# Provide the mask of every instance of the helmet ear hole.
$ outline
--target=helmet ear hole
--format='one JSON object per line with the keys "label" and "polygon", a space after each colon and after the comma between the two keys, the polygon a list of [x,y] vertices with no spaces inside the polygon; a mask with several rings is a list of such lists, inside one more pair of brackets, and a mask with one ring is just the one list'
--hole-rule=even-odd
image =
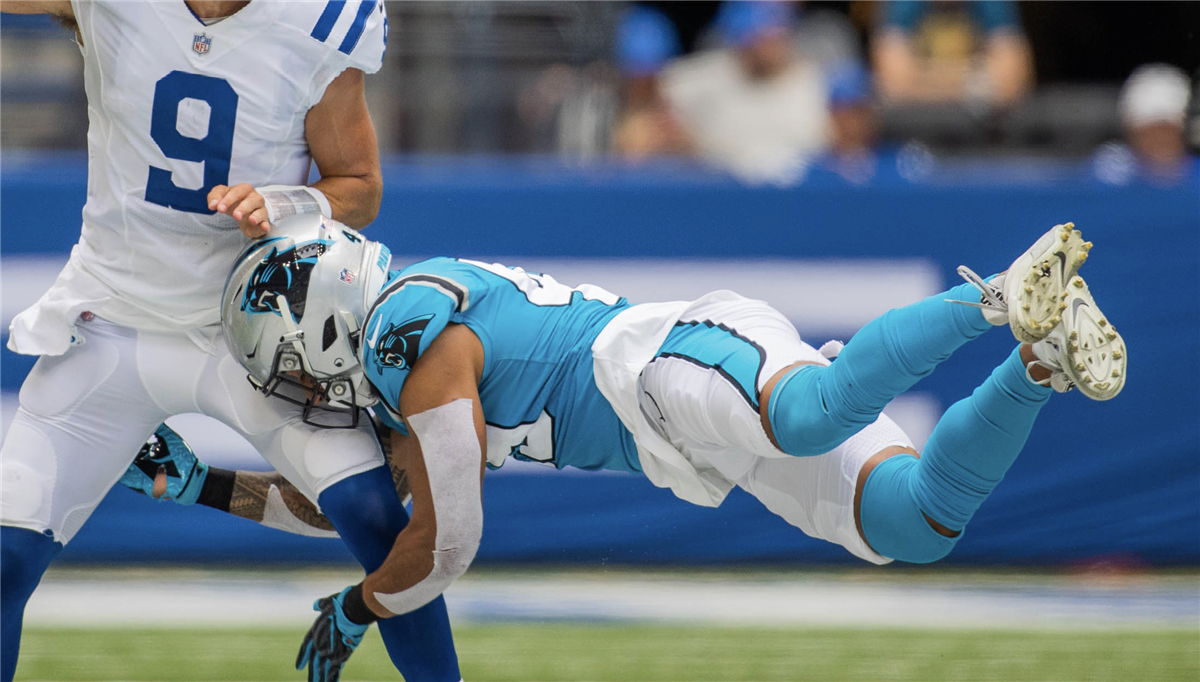
{"label": "helmet ear hole", "polygon": [[338,338],[334,315],[330,315],[324,322],[322,338],[322,352],[327,351]]}

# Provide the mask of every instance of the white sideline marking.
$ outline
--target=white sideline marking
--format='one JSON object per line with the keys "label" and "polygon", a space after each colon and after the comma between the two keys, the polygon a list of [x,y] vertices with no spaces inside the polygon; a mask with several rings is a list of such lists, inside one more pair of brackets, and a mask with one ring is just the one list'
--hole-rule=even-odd
{"label": "white sideline marking", "polygon": [[[888,627],[1069,630],[1168,628],[1194,628],[1200,617],[1195,581],[1158,583],[1151,580],[1122,585],[1088,584],[1064,578],[977,582],[934,576],[927,580],[848,579],[832,574],[814,577],[746,579],[709,577],[698,580],[622,575],[617,577],[557,575],[541,578],[490,577],[485,573],[458,581],[445,595],[455,622],[586,621],[781,627]],[[49,573],[26,607],[25,624],[36,627],[220,627],[260,625],[301,627],[312,621],[312,600],[338,591],[356,577],[348,570],[345,575],[201,573],[139,570],[135,578],[107,575],[102,571]]]}

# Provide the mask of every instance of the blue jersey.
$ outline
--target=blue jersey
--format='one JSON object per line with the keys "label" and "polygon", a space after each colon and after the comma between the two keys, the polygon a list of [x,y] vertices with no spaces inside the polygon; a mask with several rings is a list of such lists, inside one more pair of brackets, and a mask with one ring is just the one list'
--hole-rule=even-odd
{"label": "blue jersey", "polygon": [[393,273],[366,317],[361,355],[367,377],[376,386],[387,409],[376,411],[386,425],[406,433],[399,412],[399,396],[413,364],[450,322],[465,325],[475,333],[484,348],[484,367],[478,391],[487,427],[488,465],[499,466],[506,457],[585,469],[641,470],[633,438],[595,385],[591,345],[606,324],[629,305],[626,300],[589,284],[572,289],[547,276],[505,266],[450,258],[434,258]]}

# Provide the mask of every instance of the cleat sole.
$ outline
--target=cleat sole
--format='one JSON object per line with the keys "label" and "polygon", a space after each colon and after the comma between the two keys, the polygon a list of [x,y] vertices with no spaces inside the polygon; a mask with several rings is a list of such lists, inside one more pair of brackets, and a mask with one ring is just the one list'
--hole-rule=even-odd
{"label": "cleat sole", "polygon": [[1069,319],[1070,327],[1063,370],[1080,391],[1089,398],[1099,401],[1111,400],[1123,389],[1127,375],[1127,351],[1124,340],[1099,309],[1085,284],[1075,295],[1072,305],[1073,314]]}
{"label": "cleat sole", "polygon": [[1067,299],[1068,283],[1080,288],[1084,286],[1082,279],[1076,277],[1076,273],[1085,260],[1092,244],[1083,241],[1081,234],[1071,222],[1052,228],[1009,267],[1005,293],[1009,308],[1009,323],[1014,336],[1021,342],[1032,343],[1047,337],[1058,322],[1055,318],[1064,310],[1061,303]]}

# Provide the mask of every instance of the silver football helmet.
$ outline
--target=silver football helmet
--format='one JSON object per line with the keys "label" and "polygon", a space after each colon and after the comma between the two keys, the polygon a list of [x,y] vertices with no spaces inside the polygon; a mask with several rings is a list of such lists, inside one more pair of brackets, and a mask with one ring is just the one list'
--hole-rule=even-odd
{"label": "silver football helmet", "polygon": [[384,245],[366,239],[355,230],[317,213],[285,218],[274,224],[267,236],[249,245],[237,260],[223,291],[221,313],[223,332],[229,351],[248,371],[251,384],[264,393],[304,407],[304,423],[327,428],[355,428],[360,410],[377,402],[377,394],[365,376],[358,355],[365,314],[386,281],[391,254]]}

